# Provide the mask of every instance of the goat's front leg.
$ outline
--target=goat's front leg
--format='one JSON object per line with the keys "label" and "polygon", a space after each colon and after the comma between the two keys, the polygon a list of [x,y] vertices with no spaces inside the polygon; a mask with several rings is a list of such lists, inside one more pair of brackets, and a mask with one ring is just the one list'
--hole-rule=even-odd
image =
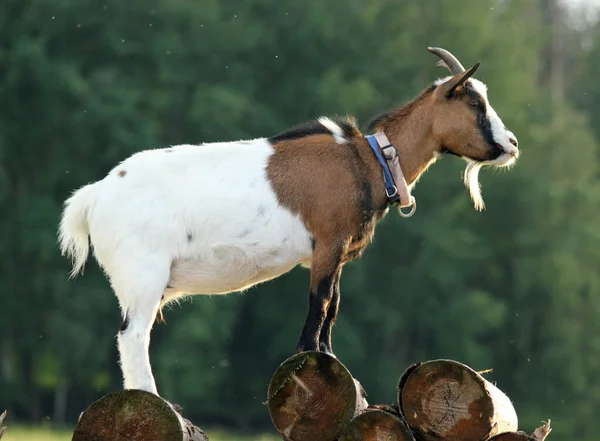
{"label": "goat's front leg", "polygon": [[306,319],[296,348],[297,352],[310,351],[314,351],[319,350],[319,342],[321,331],[333,298],[334,286],[341,268],[341,247],[332,247],[327,244],[317,242],[313,256],[311,267],[309,302],[309,307]]}
{"label": "goat's front leg", "polygon": [[320,351],[327,353],[330,355],[335,356],[332,349],[332,344],[331,340],[332,330],[336,320],[338,312],[340,299],[340,290],[341,268],[340,268],[333,283],[332,298],[327,311],[327,314],[320,333],[319,342]]}

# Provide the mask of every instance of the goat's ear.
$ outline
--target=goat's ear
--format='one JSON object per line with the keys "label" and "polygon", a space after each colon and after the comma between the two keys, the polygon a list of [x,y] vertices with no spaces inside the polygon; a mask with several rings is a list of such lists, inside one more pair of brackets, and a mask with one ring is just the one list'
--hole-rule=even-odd
{"label": "goat's ear", "polygon": [[476,72],[480,65],[479,61],[470,69],[464,72],[460,73],[456,75],[444,85],[444,93],[447,98],[452,98],[455,94],[472,75]]}

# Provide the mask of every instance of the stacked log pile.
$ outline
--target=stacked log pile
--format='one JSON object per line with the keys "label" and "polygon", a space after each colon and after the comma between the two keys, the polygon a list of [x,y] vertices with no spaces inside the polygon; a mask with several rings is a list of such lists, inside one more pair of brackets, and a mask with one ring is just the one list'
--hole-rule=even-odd
{"label": "stacked log pile", "polygon": [[[551,430],[549,421],[530,435],[519,430],[517,414],[509,398],[497,387],[467,365],[451,360],[435,360],[412,365],[402,374],[398,383],[396,403],[391,405],[369,405],[363,387],[337,358],[324,353],[311,351],[293,355],[282,363],[275,372],[269,384],[266,404],[273,424],[285,441],[544,441]],[[123,390],[104,397],[92,404],[81,416],[73,435],[72,441],[105,441],[118,439],[156,441],[209,441],[205,434],[182,416],[176,407],[156,395],[137,390]]]}
{"label": "stacked log pile", "polygon": [[509,398],[499,389],[468,366],[452,360],[434,360],[410,366],[400,378],[397,390],[397,405],[368,405],[365,392],[343,364],[335,358],[320,352],[305,352],[291,357],[278,367],[270,382],[267,402],[271,419],[276,429],[286,441],[519,441],[543,441],[551,431],[549,422],[538,429],[530,436],[519,430],[517,414]]}

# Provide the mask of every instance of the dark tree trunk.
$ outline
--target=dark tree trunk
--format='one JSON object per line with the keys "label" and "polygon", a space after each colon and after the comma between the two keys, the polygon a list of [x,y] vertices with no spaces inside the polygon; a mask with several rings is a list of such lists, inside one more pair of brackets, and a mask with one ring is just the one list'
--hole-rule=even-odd
{"label": "dark tree trunk", "polygon": [[60,425],[63,425],[65,422],[67,403],[68,393],[68,384],[67,379],[61,378],[54,392],[54,398],[53,423]]}
{"label": "dark tree trunk", "polygon": [[95,402],[82,414],[74,432],[72,441],[197,441],[208,441],[206,435],[198,428],[182,417],[163,399],[151,393],[139,390],[123,390],[107,395]]}
{"label": "dark tree trunk", "polygon": [[0,375],[3,381],[8,384],[14,381],[15,374],[13,366],[14,360],[14,346],[12,336],[8,331],[2,337],[1,345],[0,368]]}
{"label": "dark tree trunk", "polygon": [[563,22],[564,13],[561,9],[561,6],[557,0],[540,0],[543,30],[545,39],[541,57],[540,84],[548,88],[553,104],[563,100],[565,93],[565,32],[566,26]]}
{"label": "dark tree trunk", "polygon": [[41,415],[39,395],[39,390],[36,383],[35,374],[35,356],[32,350],[26,349],[23,359],[23,372],[26,386],[28,401],[28,412],[30,421],[37,423],[41,420]]}
{"label": "dark tree trunk", "polygon": [[466,365],[450,360],[435,360],[411,366],[402,377],[399,384],[398,402],[409,426],[417,439],[425,439],[429,441],[476,441],[485,440],[498,434],[518,430],[518,421],[516,413],[508,397],[495,386]]}
{"label": "dark tree trunk", "polygon": [[269,385],[267,402],[271,419],[279,433],[288,441],[333,441],[338,437],[342,429],[351,419],[365,411],[367,407],[364,390],[342,363],[334,357],[321,352],[309,351],[294,355],[281,364],[274,374]]}

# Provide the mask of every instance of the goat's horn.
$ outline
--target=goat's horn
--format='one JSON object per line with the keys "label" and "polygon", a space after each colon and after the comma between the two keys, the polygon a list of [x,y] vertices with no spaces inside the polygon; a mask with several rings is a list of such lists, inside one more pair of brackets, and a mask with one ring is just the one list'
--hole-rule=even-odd
{"label": "goat's horn", "polygon": [[437,63],[438,66],[442,66],[448,68],[453,75],[460,73],[465,71],[465,69],[455,56],[445,49],[433,47],[429,47],[428,50],[432,53],[436,55],[441,58],[441,61]]}

